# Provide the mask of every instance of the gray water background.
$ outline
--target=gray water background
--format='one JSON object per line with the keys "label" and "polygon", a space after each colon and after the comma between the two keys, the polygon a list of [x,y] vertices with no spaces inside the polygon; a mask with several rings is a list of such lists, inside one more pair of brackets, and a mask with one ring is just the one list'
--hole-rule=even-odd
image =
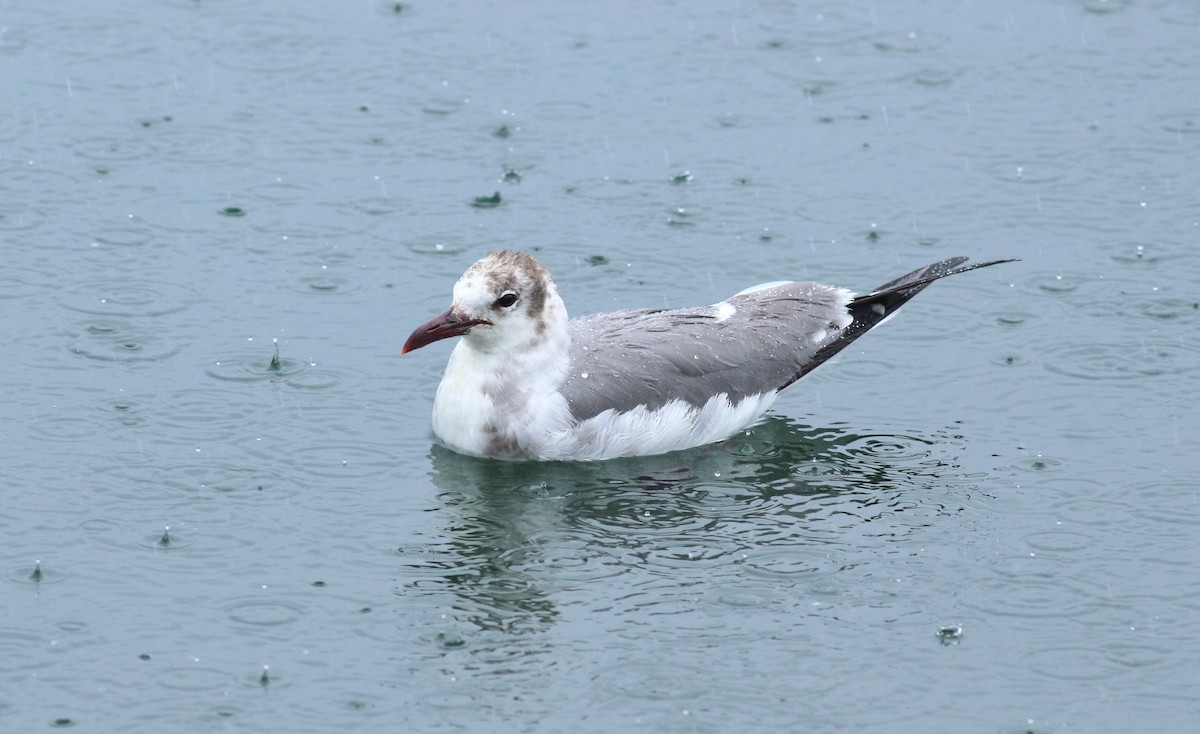
{"label": "gray water background", "polygon": [[[265,731],[726,732],[1187,732],[1200,722],[1200,481],[1196,478],[1200,300],[1200,4],[1184,0],[1000,0],[996,2],[300,2],[230,0],[58,3],[6,0],[0,6],[0,731]],[[447,305],[452,281],[478,256],[500,245],[537,251],[574,312],[711,302],[765,279],[808,278],[861,290],[948,255],[1024,260],[940,282],[786,396],[765,423],[723,444],[660,457],[584,465],[505,465],[464,458],[433,444],[428,412],[449,345],[398,355],[409,330]]]}

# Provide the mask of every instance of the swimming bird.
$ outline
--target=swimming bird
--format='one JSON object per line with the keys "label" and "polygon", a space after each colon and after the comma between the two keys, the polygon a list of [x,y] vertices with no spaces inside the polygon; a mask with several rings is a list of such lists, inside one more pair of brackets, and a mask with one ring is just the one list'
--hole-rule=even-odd
{"label": "swimming bird", "polygon": [[662,453],[721,441],[754,424],[784,390],[878,324],[936,279],[1013,260],[996,260],[968,265],[965,257],[950,258],[905,274],[864,295],[812,282],[770,282],[748,288],[718,303],[694,308],[625,310],[570,319],[548,270],[529,253],[505,249],[492,252],[469,267],[454,286],[451,308],[416,328],[402,348],[404,354],[439,340],[461,336],[451,355],[433,401],[432,424],[435,434],[450,448],[470,455],[515,460],[595,460]]}

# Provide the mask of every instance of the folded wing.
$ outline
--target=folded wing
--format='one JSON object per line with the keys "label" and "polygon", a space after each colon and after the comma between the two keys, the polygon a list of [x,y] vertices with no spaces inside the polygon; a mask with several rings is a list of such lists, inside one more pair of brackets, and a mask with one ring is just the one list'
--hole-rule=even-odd
{"label": "folded wing", "polygon": [[745,398],[782,390],[845,348],[937,279],[1010,260],[964,265],[966,258],[958,257],[935,263],[892,280],[868,294],[856,297],[846,290],[808,282],[775,283],[752,288],[713,306],[688,309],[645,309],[602,314],[571,320],[571,369],[561,388],[575,421],[585,420],[610,409],[622,413],[642,406],[650,411],[676,400],[699,408],[715,395],[724,394],[735,404]]}

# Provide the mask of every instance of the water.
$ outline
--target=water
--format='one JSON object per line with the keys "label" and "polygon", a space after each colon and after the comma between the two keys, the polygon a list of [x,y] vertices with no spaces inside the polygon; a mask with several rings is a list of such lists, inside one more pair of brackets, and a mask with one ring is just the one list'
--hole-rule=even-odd
{"label": "water", "polygon": [[[1188,731],[1198,719],[1200,486],[1195,477],[1200,260],[1196,206],[1200,11],[1191,2],[811,3],[354,3],[102,2],[64,10],[11,0],[0,11],[0,300],[5,342],[0,384],[1,559],[0,730],[120,731],[407,729],[422,731]],[[670,455],[585,465],[505,465],[460,457],[432,443],[428,413],[447,347],[398,356],[409,330],[446,306],[452,281],[483,252],[499,245],[537,250],[573,312],[711,302],[760,281],[803,276],[861,291],[947,255],[1024,259],[933,285],[890,323],[799,384],[765,423],[725,443]]]}

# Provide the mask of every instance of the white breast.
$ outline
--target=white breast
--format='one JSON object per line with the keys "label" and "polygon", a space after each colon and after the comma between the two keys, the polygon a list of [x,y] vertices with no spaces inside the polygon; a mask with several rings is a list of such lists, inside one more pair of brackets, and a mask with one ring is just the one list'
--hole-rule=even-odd
{"label": "white breast", "polygon": [[566,366],[565,350],[556,360],[549,351],[518,356],[507,354],[481,354],[461,341],[453,350],[435,397],[432,416],[433,431],[443,442],[461,452],[481,456],[523,457],[507,455],[519,450],[526,458],[541,458],[541,448],[547,436],[565,429],[570,423],[570,413],[565,400],[557,389]]}

